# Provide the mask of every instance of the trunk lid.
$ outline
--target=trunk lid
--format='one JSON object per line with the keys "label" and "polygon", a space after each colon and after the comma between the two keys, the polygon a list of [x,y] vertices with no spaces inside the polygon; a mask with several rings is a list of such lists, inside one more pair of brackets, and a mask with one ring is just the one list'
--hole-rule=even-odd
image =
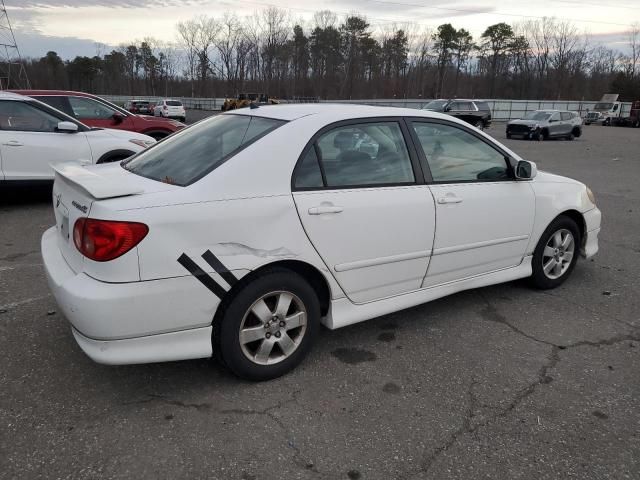
{"label": "trunk lid", "polygon": [[[158,182],[152,181],[128,172],[118,164],[112,164],[84,167],[74,163],[64,163],[52,166],[55,173],[53,189],[53,205],[58,235],[58,243],[61,253],[72,270],[77,273],[89,269],[96,278],[102,276],[95,272],[96,262],[86,259],[76,248],[73,237],[73,229],[76,221],[83,217],[95,217],[91,211],[96,209],[96,204],[115,198],[148,193],[170,189],[171,186]],[[114,215],[116,211],[111,212],[109,208],[98,208],[100,218],[109,219]],[[116,274],[113,268],[116,261],[112,261],[109,267],[111,276]],[[127,272],[127,277],[132,276]]]}

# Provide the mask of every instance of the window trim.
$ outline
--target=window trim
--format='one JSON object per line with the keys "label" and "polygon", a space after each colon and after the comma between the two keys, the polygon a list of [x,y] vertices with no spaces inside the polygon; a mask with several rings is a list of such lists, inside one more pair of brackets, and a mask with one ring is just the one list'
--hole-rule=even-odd
{"label": "window trim", "polygon": [[[311,137],[301,152],[292,171],[290,185],[292,192],[303,191],[331,191],[336,190],[374,188],[386,188],[391,187],[425,185],[425,179],[422,166],[419,159],[418,153],[404,116],[385,116],[383,117],[367,117],[350,119],[333,122],[322,127]],[[328,186],[327,183],[321,153],[317,144],[317,140],[329,131],[345,126],[365,124],[368,123],[396,123],[399,127],[406,146],[414,177],[414,182],[404,182],[348,185],[334,186]],[[310,148],[314,148],[316,153],[323,180],[323,187],[297,187],[295,185],[298,168]]]}
{"label": "window trim", "polygon": [[[424,117],[407,117],[406,120],[409,127],[409,131],[418,150],[418,154],[424,171],[429,173],[430,180],[428,184],[433,185],[477,183],[481,184],[485,183],[510,182],[518,181],[515,177],[513,166],[515,159],[498,145],[488,141],[481,135],[465,125],[443,119],[439,119]],[[427,156],[424,152],[417,134],[413,126],[414,123],[425,123],[440,124],[459,129],[471,135],[502,155],[506,165],[509,178],[503,179],[491,179],[483,180],[479,179],[471,180],[455,180],[457,181],[446,180],[438,181],[433,179]]]}

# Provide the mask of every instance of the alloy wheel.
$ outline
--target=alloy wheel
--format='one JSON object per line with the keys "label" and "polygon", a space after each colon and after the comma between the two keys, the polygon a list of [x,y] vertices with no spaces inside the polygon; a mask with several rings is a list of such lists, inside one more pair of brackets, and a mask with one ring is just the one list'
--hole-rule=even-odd
{"label": "alloy wheel", "polygon": [[307,326],[307,311],[302,301],[293,293],[285,291],[275,291],[262,296],[247,310],[240,325],[239,338],[241,348],[243,353],[251,362],[261,365],[270,365],[281,362],[292,355],[300,345],[304,337]]}
{"label": "alloy wheel", "polygon": [[558,279],[570,268],[575,252],[575,240],[573,234],[567,229],[560,229],[551,235],[544,249],[542,256],[543,271],[546,276],[551,279]]}

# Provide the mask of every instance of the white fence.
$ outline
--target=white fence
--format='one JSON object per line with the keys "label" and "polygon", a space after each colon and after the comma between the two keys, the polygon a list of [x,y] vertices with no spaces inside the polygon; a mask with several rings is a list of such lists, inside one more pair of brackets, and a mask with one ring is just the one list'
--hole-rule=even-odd
{"label": "white fence", "polygon": [[[575,111],[579,112],[582,117],[586,116],[587,111],[592,110],[597,101],[552,101],[494,99],[492,100],[485,100],[489,105],[492,111],[492,119],[499,121],[520,118],[530,111],[545,109],[553,109]],[[320,100],[321,103],[347,103],[383,106],[405,107],[419,109],[428,103],[430,99],[365,99],[363,100]],[[182,102],[187,109],[220,111],[225,98],[208,98],[172,97]],[[160,97],[146,96],[131,96],[99,95],[103,98],[122,106],[129,99],[147,100],[153,103],[158,101]],[[631,103],[626,101],[622,106],[622,116],[630,114]],[[296,100],[292,102],[299,103],[303,100]]]}

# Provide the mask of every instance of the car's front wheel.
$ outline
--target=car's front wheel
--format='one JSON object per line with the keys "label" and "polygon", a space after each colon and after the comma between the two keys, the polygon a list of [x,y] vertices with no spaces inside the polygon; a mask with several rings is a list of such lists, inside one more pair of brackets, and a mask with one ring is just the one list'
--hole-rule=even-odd
{"label": "car's front wheel", "polygon": [[532,272],[531,281],[534,286],[541,289],[549,289],[557,287],[568,278],[576,264],[579,252],[580,241],[580,232],[576,223],[572,218],[563,215],[555,219],[547,228],[542,235],[535,249],[532,261]]}
{"label": "car's front wheel", "polygon": [[286,269],[277,268],[265,271],[249,281],[228,303],[221,306],[223,310],[213,325],[213,346],[216,357],[234,373],[238,376],[250,380],[266,380],[278,377],[286,373],[298,365],[308,353],[317,334],[320,322],[320,306],[316,293],[306,280],[296,273]]}

